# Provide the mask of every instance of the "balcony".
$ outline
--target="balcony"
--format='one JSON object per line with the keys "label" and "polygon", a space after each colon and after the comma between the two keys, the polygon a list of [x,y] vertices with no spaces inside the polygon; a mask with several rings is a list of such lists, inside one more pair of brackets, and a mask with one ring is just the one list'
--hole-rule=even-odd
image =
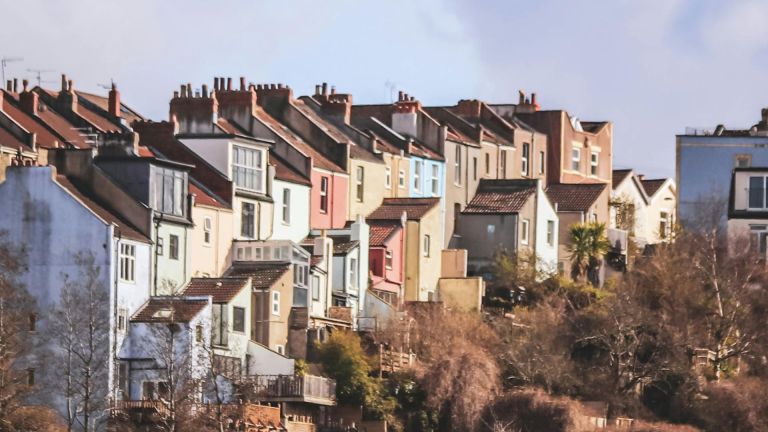
{"label": "balcony", "polygon": [[394,351],[390,350],[382,350],[380,353],[380,367],[382,372],[396,373],[414,366],[416,361],[416,355],[412,353]]}
{"label": "balcony", "polygon": [[151,413],[155,413],[162,417],[167,417],[170,413],[167,406],[164,402],[157,400],[118,400],[113,402],[112,410],[113,414],[122,413],[128,414],[139,411]]}
{"label": "balcony", "polygon": [[253,398],[262,402],[302,402],[328,406],[336,405],[336,382],[332,379],[311,375],[300,376],[286,375],[253,375],[242,377],[239,383],[251,392]]}

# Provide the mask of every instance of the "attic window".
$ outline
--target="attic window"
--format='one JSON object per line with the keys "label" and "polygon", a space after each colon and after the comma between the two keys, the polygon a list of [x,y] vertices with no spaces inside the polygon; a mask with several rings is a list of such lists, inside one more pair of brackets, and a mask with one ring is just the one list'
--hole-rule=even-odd
{"label": "attic window", "polygon": [[172,314],[172,310],[169,308],[164,308],[156,311],[152,316],[154,318],[161,318],[165,319],[167,318],[171,318]]}

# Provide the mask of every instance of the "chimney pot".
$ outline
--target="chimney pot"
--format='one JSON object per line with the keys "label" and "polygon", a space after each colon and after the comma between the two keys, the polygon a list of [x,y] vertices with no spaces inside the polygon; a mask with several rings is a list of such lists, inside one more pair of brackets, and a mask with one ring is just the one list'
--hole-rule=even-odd
{"label": "chimney pot", "polygon": [[[13,92],[18,93],[18,80],[19,79],[15,78],[13,80]],[[25,79],[24,81],[26,81]]]}
{"label": "chimney pot", "polygon": [[63,92],[67,90],[67,79],[65,74],[62,74],[61,77],[61,91]]}
{"label": "chimney pot", "polygon": [[522,105],[525,103],[525,95],[524,91],[520,90],[519,91],[519,104]]}
{"label": "chimney pot", "polygon": [[203,98],[207,98],[208,96],[208,88],[206,84],[203,84],[202,87],[202,96]]}
{"label": "chimney pot", "polygon": [[192,89],[191,84],[192,83],[187,83],[187,93],[188,97],[193,97]]}
{"label": "chimney pot", "polygon": [[531,103],[532,105],[536,105],[536,93],[531,93]]}
{"label": "chimney pot", "polygon": [[328,83],[324,82],[322,84],[322,94],[323,96],[327,96],[327,84]]}
{"label": "chimney pot", "polygon": [[277,86],[278,89],[282,89],[283,88],[283,84],[282,83],[278,83]]}
{"label": "chimney pot", "polygon": [[398,101],[402,101],[404,97],[404,93],[403,91],[399,91],[398,94]]}
{"label": "chimney pot", "polygon": [[174,91],[173,94],[173,98],[177,98],[179,97],[179,93],[178,91]]}
{"label": "chimney pot", "polygon": [[227,79],[227,90],[230,91],[232,90],[232,79],[233,78],[229,77]]}
{"label": "chimney pot", "polygon": [[9,92],[13,91],[12,90],[12,80],[7,80],[6,85],[6,90]]}
{"label": "chimney pot", "polygon": [[217,77],[215,77],[214,80],[214,90],[218,91],[219,90],[220,90],[219,82],[219,78]]}
{"label": "chimney pot", "polygon": [[73,80],[68,80],[68,86],[67,90],[71,92],[72,90],[73,92]]}
{"label": "chimney pot", "polygon": [[253,84],[249,84],[248,90],[253,92],[254,91],[256,90],[256,86]]}
{"label": "chimney pot", "polygon": [[[24,79],[22,82],[23,87],[23,91],[26,92],[27,90],[28,84],[28,80]],[[16,80],[14,80],[14,91],[16,91]]]}
{"label": "chimney pot", "polygon": [[276,84],[272,83],[271,85],[270,83],[270,89],[274,89],[273,90],[277,88]]}
{"label": "chimney pot", "polygon": [[415,101],[415,97],[413,96],[411,96],[409,100],[411,101]]}
{"label": "chimney pot", "polygon": [[317,84],[319,85],[315,85],[315,96],[319,96],[321,91],[321,85]]}
{"label": "chimney pot", "polygon": [[245,91],[246,89],[246,82],[245,77],[240,77],[240,91]]}

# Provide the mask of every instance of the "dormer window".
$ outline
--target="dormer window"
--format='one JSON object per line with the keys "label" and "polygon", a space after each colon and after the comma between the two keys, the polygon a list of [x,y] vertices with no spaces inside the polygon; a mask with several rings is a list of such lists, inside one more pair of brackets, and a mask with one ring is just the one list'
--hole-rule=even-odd
{"label": "dormer window", "polygon": [[766,176],[749,176],[748,205],[750,209],[766,209]]}
{"label": "dormer window", "polygon": [[254,149],[238,146],[234,146],[233,151],[232,172],[235,185],[239,188],[246,189],[251,191],[260,192],[264,192],[264,150]]}
{"label": "dormer window", "polygon": [[155,193],[154,200],[154,209],[162,213],[184,217],[184,198],[186,195],[185,176],[184,172],[166,168],[159,167],[155,167],[155,182],[154,189]]}

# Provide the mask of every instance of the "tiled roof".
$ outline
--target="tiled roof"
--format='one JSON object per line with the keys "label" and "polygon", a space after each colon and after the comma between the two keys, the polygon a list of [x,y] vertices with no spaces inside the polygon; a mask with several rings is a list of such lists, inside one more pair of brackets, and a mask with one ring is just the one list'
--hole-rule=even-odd
{"label": "tiled roof", "polygon": [[11,102],[12,98],[8,92],[0,91],[5,93],[4,103],[2,105],[2,109],[5,113],[29,132],[36,133],[36,140],[38,145],[42,147],[53,148],[55,143],[63,146],[64,140],[57,136],[40,121],[22,110],[15,99]]}
{"label": "tiled roof", "polygon": [[270,115],[260,106],[256,110],[255,117],[271,129],[283,139],[300,152],[307,156],[312,158],[315,167],[333,172],[345,172],[344,170],[295,134],[293,131]]}
{"label": "tiled roof", "polygon": [[253,262],[249,263],[239,263],[232,266],[226,273],[227,276],[233,276],[250,277],[252,281],[252,287],[255,289],[261,289],[270,287],[291,268],[291,264],[287,263],[272,263]]}
{"label": "tiled roof", "polygon": [[371,221],[369,225],[370,229],[369,238],[370,246],[375,247],[383,247],[386,243],[398,230],[403,228],[399,222],[381,221]]}
{"label": "tiled roof", "polygon": [[640,181],[646,193],[651,198],[663,185],[667,179],[644,179]]}
{"label": "tiled roof", "polygon": [[333,239],[334,248],[333,253],[335,255],[346,255],[356,247],[359,245],[359,241],[355,240],[350,240],[350,236],[328,236]]}
{"label": "tiled roof", "polygon": [[440,198],[385,198],[381,206],[369,215],[367,219],[372,220],[400,220],[402,215],[405,211],[408,220],[419,220],[425,216],[428,212],[439,204]]}
{"label": "tiled roof", "polygon": [[9,131],[0,125],[0,146],[16,149],[20,148],[24,151],[32,151],[31,147],[30,147],[24,142],[20,140]]}
{"label": "tiled roof", "polygon": [[203,205],[213,207],[226,209],[231,208],[223,200],[207,190],[202,184],[192,177],[189,177],[189,192],[195,195],[195,204]]}
{"label": "tiled roof", "polygon": [[223,278],[192,278],[182,294],[189,296],[204,296],[208,295],[212,296],[213,303],[228,303],[248,285],[248,278],[242,277],[227,277]]}
{"label": "tiled roof", "polygon": [[551,202],[556,205],[558,211],[588,211],[608,185],[606,184],[598,183],[596,184],[555,184],[551,185],[547,188],[546,192]]}
{"label": "tiled roof", "polygon": [[208,304],[207,300],[183,298],[184,297],[152,297],[137,311],[131,319],[132,322],[147,322],[151,323],[174,322],[189,322],[199,314]]}
{"label": "tiled roof", "polygon": [[[79,99],[85,99],[97,106],[104,111],[108,111],[109,107],[109,99],[110,98],[77,90],[76,91]],[[143,120],[143,117],[138,113],[121,102],[121,117],[125,119],[128,124],[138,120]]]}
{"label": "tiled roof", "polygon": [[278,155],[274,151],[270,151],[270,162],[275,168],[275,179],[298,184],[308,186],[312,185],[311,181],[285,161]]}
{"label": "tiled roof", "polygon": [[615,189],[618,185],[622,183],[623,181],[632,171],[631,169],[622,169],[618,170],[613,170],[612,175],[612,188]]}
{"label": "tiled roof", "polygon": [[515,179],[517,180],[490,180],[482,179],[479,184],[475,196],[462,212],[462,214],[506,214],[519,212],[530,198],[535,194],[537,187],[537,182],[533,180]]}
{"label": "tiled roof", "polygon": [[122,132],[122,127],[92,110],[82,104],[78,104],[77,111],[78,115],[99,130],[105,132]]}
{"label": "tiled roof", "polygon": [[56,182],[68,191],[102,219],[108,223],[116,225],[116,228],[124,238],[150,243],[149,239],[128,223],[124,221],[116,214],[112,212],[95,201],[89,194],[86,188],[75,179],[71,179],[63,175],[57,175]]}
{"label": "tiled roof", "polygon": [[51,107],[47,105],[41,100],[39,102],[39,108],[37,116],[41,121],[54,130],[70,144],[78,148],[90,148],[91,146],[82,135],[79,130],[76,129],[74,125],[54,111]]}

